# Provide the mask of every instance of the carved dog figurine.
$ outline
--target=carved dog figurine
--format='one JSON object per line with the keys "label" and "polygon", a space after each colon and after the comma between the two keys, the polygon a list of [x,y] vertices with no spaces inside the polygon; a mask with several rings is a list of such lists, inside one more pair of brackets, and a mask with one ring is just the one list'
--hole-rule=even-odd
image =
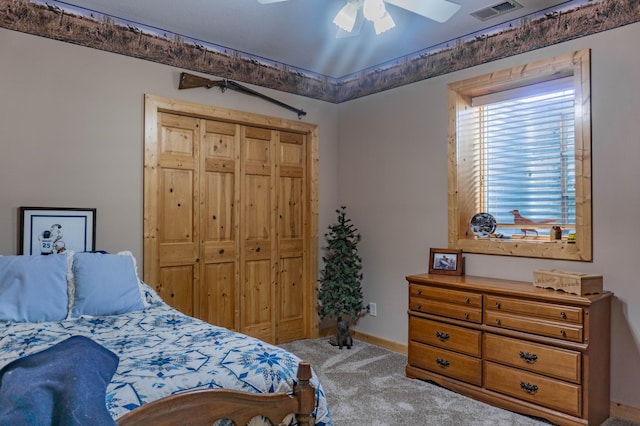
{"label": "carved dog figurine", "polygon": [[337,323],[337,341],[339,349],[342,349],[345,345],[349,350],[353,344],[352,336],[350,336],[349,325],[347,321],[340,319]]}

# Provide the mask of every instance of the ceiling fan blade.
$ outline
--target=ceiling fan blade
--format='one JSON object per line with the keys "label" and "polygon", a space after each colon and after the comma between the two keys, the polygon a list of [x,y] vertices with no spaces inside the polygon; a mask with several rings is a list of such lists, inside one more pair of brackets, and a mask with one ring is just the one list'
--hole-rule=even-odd
{"label": "ceiling fan blade", "polygon": [[361,10],[359,10],[354,26],[351,32],[348,32],[342,29],[338,28],[336,34],[336,38],[340,39],[341,38],[346,38],[358,36],[363,26],[364,18]]}
{"label": "ceiling fan blade", "polygon": [[280,2],[287,1],[289,0],[257,0],[259,3],[264,4],[268,4]]}
{"label": "ceiling fan blade", "polygon": [[447,21],[460,9],[461,5],[445,0],[384,0],[388,3],[407,10],[414,13],[436,21],[442,23]]}

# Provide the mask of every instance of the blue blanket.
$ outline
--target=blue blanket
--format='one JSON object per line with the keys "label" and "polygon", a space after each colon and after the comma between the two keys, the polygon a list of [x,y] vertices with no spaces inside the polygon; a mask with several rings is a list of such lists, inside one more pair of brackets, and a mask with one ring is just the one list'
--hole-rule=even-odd
{"label": "blue blanket", "polygon": [[106,388],[114,374],[119,362],[118,356],[92,340],[81,336],[73,336],[43,351],[20,358],[8,364],[0,370],[0,424],[5,425],[55,426],[104,425],[116,425],[105,405]]}

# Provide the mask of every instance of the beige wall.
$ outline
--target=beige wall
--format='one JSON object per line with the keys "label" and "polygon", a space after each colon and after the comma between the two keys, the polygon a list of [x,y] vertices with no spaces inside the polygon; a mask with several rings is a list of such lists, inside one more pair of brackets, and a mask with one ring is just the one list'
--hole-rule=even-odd
{"label": "beige wall", "polygon": [[[0,254],[16,254],[17,248],[18,207],[22,206],[97,207],[97,249],[109,251],[130,250],[142,260],[143,156],[143,129],[144,93],[294,120],[298,119],[296,114],[260,99],[230,90],[222,93],[217,89],[177,90],[180,69],[16,32],[0,29],[0,170]],[[319,124],[320,146],[320,171],[319,196],[321,200],[319,225],[323,230],[331,223],[336,203],[337,164],[335,160],[337,145],[337,110],[335,105],[302,97],[260,88],[261,92],[308,112],[303,121]]]}
{"label": "beige wall", "polygon": [[359,331],[396,342],[407,343],[407,287],[404,277],[409,274],[426,272],[429,247],[447,247],[447,202],[446,121],[447,117],[446,88],[448,83],[535,60],[586,48],[592,48],[593,217],[594,229],[594,262],[587,263],[466,254],[466,274],[531,281],[534,268],[553,268],[603,274],[606,289],[615,292],[612,319],[612,400],[640,408],[640,394],[636,391],[640,378],[640,284],[636,279],[639,254],[640,228],[637,224],[640,213],[640,169],[637,165],[640,154],[640,77],[640,51],[635,44],[640,38],[640,23],[424,81],[340,105],[339,156],[339,200],[348,206],[355,224],[361,230],[365,300],[377,303],[377,317],[364,317],[358,325]]}
{"label": "beige wall", "polygon": [[[633,25],[395,89],[337,106],[266,89],[261,91],[308,112],[306,120],[320,125],[320,236],[335,219],[335,208],[344,203],[363,236],[361,250],[364,266],[365,300],[378,303],[378,316],[363,318],[357,328],[362,332],[404,344],[407,337],[407,290],[404,275],[425,272],[429,247],[447,247],[446,83],[522,63],[585,48],[592,48],[594,263],[581,263],[465,254],[467,274],[530,280],[534,268],[557,268],[604,274],[606,288],[616,293],[612,317],[612,400],[640,408],[640,394],[635,391],[640,380],[640,291],[633,272],[639,257],[635,242],[639,240],[640,199],[639,195],[640,169],[636,166],[640,154],[638,114],[640,107],[640,52],[631,40],[640,40],[640,24]],[[176,90],[179,69],[1,29],[0,33],[0,254],[14,254],[17,249],[18,206],[72,206],[97,208],[97,248],[110,251],[129,249],[142,258],[142,167],[143,95],[147,93],[296,120],[295,115],[261,100],[231,91]]]}

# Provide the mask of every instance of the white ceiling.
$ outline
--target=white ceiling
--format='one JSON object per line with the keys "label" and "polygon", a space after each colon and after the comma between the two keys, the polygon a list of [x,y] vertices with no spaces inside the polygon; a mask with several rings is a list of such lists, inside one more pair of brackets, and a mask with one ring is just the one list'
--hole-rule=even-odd
{"label": "white ceiling", "polygon": [[256,0],[67,0],[68,4],[225,47],[331,77],[337,78],[402,57],[475,32],[552,7],[573,3],[566,0],[517,0],[523,8],[484,22],[470,15],[477,10],[500,3],[505,0],[452,0],[462,7],[448,22],[441,24],[387,3],[387,9],[396,23],[396,28],[376,36],[371,23],[365,22],[358,37],[336,38],[337,28],[331,21],[347,0],[291,0],[270,4],[261,4]]}

